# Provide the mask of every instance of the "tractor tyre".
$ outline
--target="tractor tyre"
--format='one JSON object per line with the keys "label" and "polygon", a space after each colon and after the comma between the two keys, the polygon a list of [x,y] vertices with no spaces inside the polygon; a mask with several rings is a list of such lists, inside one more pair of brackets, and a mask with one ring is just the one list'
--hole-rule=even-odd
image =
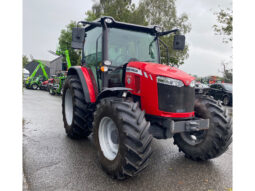
{"label": "tractor tyre", "polygon": [[37,90],[38,89],[38,85],[34,83],[34,84],[31,85],[31,86],[33,90]]}
{"label": "tractor tyre", "polygon": [[64,87],[62,99],[62,110],[64,125],[65,130],[67,134],[67,136],[73,139],[79,139],[88,137],[91,134],[92,124],[93,119],[90,119],[93,117],[92,113],[89,109],[88,105],[85,101],[85,99],[80,81],[76,75],[70,75],[65,82]]}
{"label": "tractor tyre", "polygon": [[94,140],[98,153],[100,163],[104,171],[113,178],[121,180],[130,177],[134,176],[147,167],[148,163],[148,160],[152,153],[151,145],[152,141],[152,137],[149,132],[150,123],[146,121],[144,115],[145,115],[144,111],[140,111],[139,104],[131,101],[126,101],[120,98],[105,98],[100,101],[94,114],[93,131]]}
{"label": "tractor tyre", "polygon": [[209,129],[195,132],[188,132],[176,134],[174,136],[174,143],[179,147],[179,151],[184,152],[186,157],[190,159],[198,161],[202,161],[218,157],[225,152],[232,141],[232,120],[227,114],[227,110],[222,107],[221,102],[215,100],[211,97],[204,95],[198,95],[195,101],[195,116],[201,118],[210,119],[209,125]]}
{"label": "tractor tyre", "polygon": [[50,86],[49,90],[49,94],[54,95],[55,95],[55,93],[52,86],[51,88]]}

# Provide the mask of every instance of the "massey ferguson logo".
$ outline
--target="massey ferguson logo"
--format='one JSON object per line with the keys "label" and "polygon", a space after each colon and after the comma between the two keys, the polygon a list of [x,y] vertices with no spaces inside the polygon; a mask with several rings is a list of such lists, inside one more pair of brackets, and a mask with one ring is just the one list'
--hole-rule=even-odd
{"label": "massey ferguson logo", "polygon": [[137,74],[142,75],[142,71],[139,69],[131,67],[127,67],[126,70],[126,72],[134,73]]}

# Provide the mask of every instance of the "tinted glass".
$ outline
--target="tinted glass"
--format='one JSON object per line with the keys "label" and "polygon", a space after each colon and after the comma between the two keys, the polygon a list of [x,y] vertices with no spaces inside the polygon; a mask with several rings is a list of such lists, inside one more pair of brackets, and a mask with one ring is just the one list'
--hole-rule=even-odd
{"label": "tinted glass", "polygon": [[[85,33],[87,34],[87,35],[85,39],[84,51],[86,67],[90,68],[93,73],[94,77],[97,83],[97,71],[99,66],[102,61],[102,29],[101,27],[97,27]],[[101,88],[101,80],[99,80],[99,84]],[[97,55],[96,53],[97,51]]]}
{"label": "tinted glass", "polygon": [[232,91],[232,84],[223,84],[223,86],[226,90],[231,91]]}
{"label": "tinted glass", "polygon": [[155,39],[155,36],[145,33],[114,28],[110,28],[109,30],[108,41],[108,59],[113,62],[112,63],[113,66],[120,66],[126,63],[127,63],[131,60],[143,61],[159,63],[158,57],[157,42]]}
{"label": "tinted glass", "polygon": [[[102,60],[102,28],[98,27],[95,28],[85,33],[87,34],[87,35],[85,39],[84,51],[86,66],[90,67],[91,66],[97,66]],[[96,57],[96,46],[98,43],[98,47],[97,58]],[[96,62],[97,59],[97,64]]]}

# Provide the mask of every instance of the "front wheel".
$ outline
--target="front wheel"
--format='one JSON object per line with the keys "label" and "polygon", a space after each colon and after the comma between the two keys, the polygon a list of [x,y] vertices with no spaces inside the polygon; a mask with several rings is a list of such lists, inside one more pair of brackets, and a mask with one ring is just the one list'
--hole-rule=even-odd
{"label": "front wheel", "polygon": [[224,110],[222,105],[218,102],[210,97],[203,95],[197,96],[195,103],[195,116],[200,118],[209,119],[210,120],[209,129],[196,132],[189,132],[181,133],[174,135],[174,143],[178,146],[180,151],[184,152],[186,157],[195,160],[206,160],[214,158],[219,156],[226,151],[228,147],[232,141],[232,120],[227,115],[226,110]]}
{"label": "front wheel", "polygon": [[35,84],[31,84],[33,85],[31,86],[33,90],[37,90],[38,89],[38,85],[34,83]]}
{"label": "front wheel", "polygon": [[137,103],[125,101],[126,100],[115,98],[107,98],[102,100],[97,106],[97,111],[94,113],[93,132],[95,144],[98,151],[99,160],[104,171],[112,177],[118,179],[124,179],[135,175],[144,169],[148,164],[148,160],[152,152],[151,147],[152,137],[149,133],[150,122],[145,121],[144,112],[140,110]]}
{"label": "front wheel", "polygon": [[50,86],[49,90],[49,94],[54,95],[55,95],[55,93],[52,86],[51,88]]}

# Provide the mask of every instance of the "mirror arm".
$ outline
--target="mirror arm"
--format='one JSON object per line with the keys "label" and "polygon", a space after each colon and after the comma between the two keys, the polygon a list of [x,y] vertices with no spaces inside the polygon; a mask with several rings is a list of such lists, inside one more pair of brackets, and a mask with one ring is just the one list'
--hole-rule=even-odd
{"label": "mirror arm", "polygon": [[169,64],[169,50],[167,45],[161,40],[160,39],[159,37],[158,39],[160,43],[162,43],[165,48],[166,48],[167,52],[167,64]]}
{"label": "mirror arm", "polygon": [[179,29],[175,29],[173,30],[167,31],[158,33],[158,36],[162,36],[172,33],[176,33],[180,30]]}

